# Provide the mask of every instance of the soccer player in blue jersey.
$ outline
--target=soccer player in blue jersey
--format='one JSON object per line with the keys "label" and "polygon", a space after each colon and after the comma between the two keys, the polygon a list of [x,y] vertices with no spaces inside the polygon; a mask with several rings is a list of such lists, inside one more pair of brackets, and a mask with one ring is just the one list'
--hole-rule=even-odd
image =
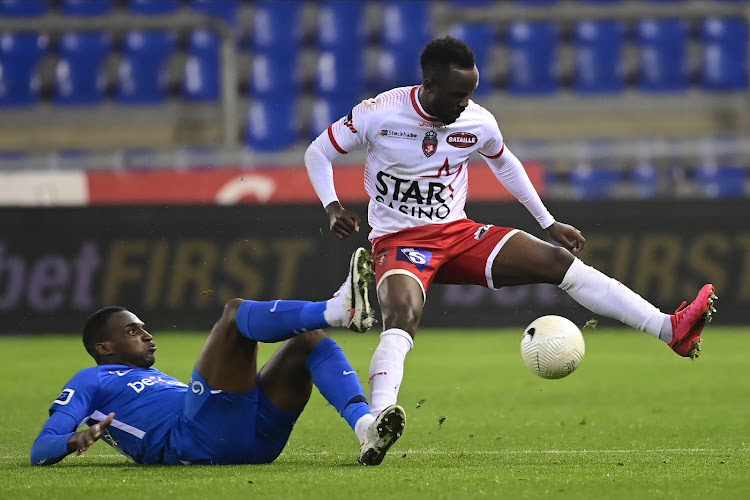
{"label": "soccer player in blue jersey", "polygon": [[[140,319],[126,308],[108,306],[91,315],[84,326],[83,343],[97,365],[77,372],[50,407],[50,416],[31,448],[32,465],[51,465],[74,453],[81,454],[100,438],[139,464],[247,464],[272,462],[282,451],[297,420],[310,397],[313,384],[349,424],[361,442],[359,463],[377,466],[404,429],[405,413],[397,404],[373,418],[358,377],[340,347],[320,329],[328,327],[347,327],[358,332],[367,331],[374,321],[368,295],[372,277],[372,259],[362,247],[353,254],[347,279],[331,300],[320,302],[280,300],[266,302],[232,299],[225,306],[198,357],[188,385],[154,368],[156,345]],[[259,371],[257,367],[257,343],[285,341]],[[87,429],[75,431],[83,423],[89,424]]]}

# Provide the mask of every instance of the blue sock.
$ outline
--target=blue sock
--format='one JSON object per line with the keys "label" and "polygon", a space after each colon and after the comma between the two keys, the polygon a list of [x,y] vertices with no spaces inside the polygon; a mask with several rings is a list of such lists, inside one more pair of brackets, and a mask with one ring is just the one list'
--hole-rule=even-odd
{"label": "blue sock", "polygon": [[242,335],[256,341],[269,343],[285,340],[304,332],[329,326],[324,317],[324,312],[327,306],[326,302],[292,301],[294,300],[258,301],[246,300],[239,307],[237,313],[237,325]]}
{"label": "blue sock", "polygon": [[332,404],[354,430],[356,422],[363,416],[371,413],[365,397],[363,388],[357,375],[339,345],[332,338],[324,338],[315,348],[309,356],[305,365],[312,375],[313,381],[320,392],[330,404]]}

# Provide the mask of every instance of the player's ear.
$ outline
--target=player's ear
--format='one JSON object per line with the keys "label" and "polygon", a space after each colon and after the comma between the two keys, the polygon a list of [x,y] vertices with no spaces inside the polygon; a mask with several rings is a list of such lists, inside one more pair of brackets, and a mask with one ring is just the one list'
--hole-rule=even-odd
{"label": "player's ear", "polygon": [[114,353],[111,342],[109,341],[104,341],[96,344],[95,347],[97,354],[101,357],[105,357],[110,355]]}

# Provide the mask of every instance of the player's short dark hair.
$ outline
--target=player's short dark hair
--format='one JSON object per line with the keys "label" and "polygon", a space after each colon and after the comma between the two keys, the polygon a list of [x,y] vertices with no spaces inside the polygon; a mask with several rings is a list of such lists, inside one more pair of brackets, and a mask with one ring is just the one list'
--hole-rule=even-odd
{"label": "player's short dark hair", "polygon": [[90,316],[85,323],[82,336],[83,343],[88,353],[97,360],[96,344],[109,338],[109,331],[107,327],[107,322],[110,316],[115,313],[127,310],[125,307],[117,306],[107,306],[97,311]]}
{"label": "player's short dark hair", "polygon": [[470,47],[464,42],[451,36],[445,36],[441,38],[436,38],[429,42],[421,53],[420,62],[424,80],[428,79],[432,81],[440,81],[441,77],[447,73],[451,68],[466,69],[472,69],[475,65],[475,59],[474,54]]}

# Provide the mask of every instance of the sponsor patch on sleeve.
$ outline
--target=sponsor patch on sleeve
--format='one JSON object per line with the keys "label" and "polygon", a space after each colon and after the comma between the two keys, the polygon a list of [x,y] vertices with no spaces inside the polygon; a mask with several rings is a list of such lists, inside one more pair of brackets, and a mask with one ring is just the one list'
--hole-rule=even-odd
{"label": "sponsor patch on sleeve", "polygon": [[76,391],[72,389],[64,388],[59,397],[52,403],[60,405],[67,405],[70,401],[75,392]]}

